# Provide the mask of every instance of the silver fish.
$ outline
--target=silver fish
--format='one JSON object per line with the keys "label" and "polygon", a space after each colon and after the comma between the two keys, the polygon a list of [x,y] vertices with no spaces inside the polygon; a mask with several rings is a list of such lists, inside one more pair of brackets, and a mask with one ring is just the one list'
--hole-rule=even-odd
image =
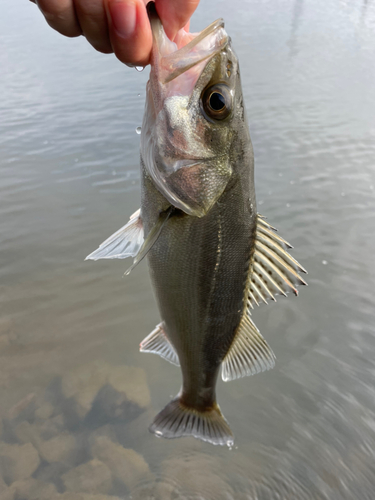
{"label": "silver fish", "polygon": [[146,254],[162,321],[141,343],[140,351],[156,353],[181,368],[183,381],[179,394],[156,417],[149,429],[158,436],[169,438],[192,436],[214,444],[233,445],[233,435],[216,401],[215,387],[220,368],[224,382],[268,370],[274,366],[275,355],[253,322],[251,312],[255,305],[291,291],[297,295],[296,285],[306,284],[298,273],[307,271],[286,251],[290,246],[257,211],[253,177],[254,159],[243,100],[238,61],[220,18],[197,35],[188,34],[181,30],[173,44],[166,36],[152,2],[148,7],[153,36],[153,52],[141,138],[142,195],[140,211],[132,215],[129,222],[101,245],[88,259],[135,257],[128,274]]}

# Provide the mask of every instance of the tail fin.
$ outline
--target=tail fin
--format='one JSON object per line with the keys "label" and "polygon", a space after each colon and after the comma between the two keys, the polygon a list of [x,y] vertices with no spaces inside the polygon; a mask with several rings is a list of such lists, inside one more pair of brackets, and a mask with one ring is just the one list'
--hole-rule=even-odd
{"label": "tail fin", "polygon": [[216,445],[223,445],[232,446],[234,441],[233,435],[227,422],[223,416],[218,405],[216,403],[212,409],[202,412],[193,408],[187,407],[181,403],[180,398],[176,397],[157,415],[149,428],[150,432],[154,433],[156,436],[166,438],[176,438],[180,437],[191,436]]}

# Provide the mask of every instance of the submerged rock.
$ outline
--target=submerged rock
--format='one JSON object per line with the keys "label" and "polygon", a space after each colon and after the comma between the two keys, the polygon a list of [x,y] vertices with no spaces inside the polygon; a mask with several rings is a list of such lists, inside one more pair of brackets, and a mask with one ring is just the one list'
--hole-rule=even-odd
{"label": "submerged rock", "polygon": [[135,367],[119,366],[115,367],[102,362],[92,362],[64,375],[61,385],[63,395],[66,399],[65,409],[70,415],[70,419],[75,413],[81,421],[85,419],[85,424],[94,425],[102,425],[109,420],[130,420],[138,416],[150,403],[150,395],[145,373],[143,369]]}
{"label": "submerged rock", "polygon": [[63,463],[56,462],[51,464],[45,465],[43,467],[39,467],[37,471],[34,473],[33,477],[45,483],[53,483],[56,487],[58,492],[65,492],[65,486],[61,478],[61,476],[70,470],[70,466]]}
{"label": "submerged rock", "polygon": [[39,444],[41,443],[42,439],[40,435],[40,430],[35,424],[31,424],[27,421],[23,421],[17,425],[14,429],[14,433],[16,436],[19,443],[24,444],[31,443],[34,447],[38,449]]}
{"label": "submerged rock", "polygon": [[8,488],[8,487],[0,475],[0,496],[1,500],[14,500],[15,494],[15,492],[10,488]]}
{"label": "submerged rock", "polygon": [[147,408],[150,404],[150,395],[145,372],[141,367],[135,367],[120,366],[112,368],[109,376],[108,383],[116,390],[120,393],[124,393],[129,401],[143,409]]}
{"label": "submerged rock", "polygon": [[62,475],[62,479],[67,490],[71,492],[94,493],[108,493],[112,486],[111,472],[107,465],[96,459],[94,459],[89,462],[82,464]]}
{"label": "submerged rock", "polygon": [[66,399],[73,398],[76,404],[76,410],[80,418],[84,418],[89,411],[91,410],[92,404],[98,392],[106,382],[108,377],[108,365],[98,361],[87,364],[74,370],[67,372],[62,379],[62,392]]}
{"label": "submerged rock", "polygon": [[120,445],[113,442],[106,436],[100,436],[96,438],[92,448],[92,452],[93,456],[106,464],[114,477],[115,478],[126,486],[130,490],[140,481],[149,475],[149,467],[142,455],[141,455],[132,449],[125,448]]}
{"label": "submerged rock", "polygon": [[27,419],[31,419],[35,410],[35,405],[36,393],[30,393],[25,397],[13,406],[8,412],[7,416],[10,421],[15,420],[18,418],[22,420]]}
{"label": "submerged rock", "polygon": [[36,419],[45,420],[49,419],[53,414],[55,410],[53,404],[47,401],[42,404],[35,411],[34,415]]}
{"label": "submerged rock", "polygon": [[58,462],[69,463],[73,462],[76,451],[77,446],[75,437],[67,432],[61,434],[48,440],[44,441],[39,444],[38,448],[40,455],[46,462],[51,463]]}
{"label": "submerged rock", "polygon": [[[51,432],[46,432],[46,422],[41,425],[37,424],[31,424],[25,420],[16,426],[14,432],[18,440],[22,444],[31,443],[36,449],[43,460],[49,463],[59,462],[68,463],[74,465],[78,446],[74,436],[66,431],[61,432],[55,436],[55,432],[52,433],[53,437],[46,439],[42,439],[46,434],[48,438]],[[52,423],[50,421],[49,430],[51,430]],[[54,431],[57,431],[55,427]]]}
{"label": "submerged rock", "polygon": [[58,497],[58,493],[55,486],[51,483],[47,484],[30,477],[30,478],[18,481],[12,484],[10,488],[14,493],[15,499],[40,500],[53,500]]}
{"label": "submerged rock", "polygon": [[40,460],[38,452],[34,446],[30,443],[22,445],[16,445],[4,443],[0,443],[0,468],[3,478],[9,485],[15,481],[28,478],[34,473],[40,464]]}

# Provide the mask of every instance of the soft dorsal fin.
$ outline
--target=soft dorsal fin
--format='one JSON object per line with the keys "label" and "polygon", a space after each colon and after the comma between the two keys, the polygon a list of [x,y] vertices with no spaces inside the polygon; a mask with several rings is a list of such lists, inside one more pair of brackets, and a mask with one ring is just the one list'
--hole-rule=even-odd
{"label": "soft dorsal fin", "polygon": [[246,311],[237,329],[236,335],[229,351],[222,362],[222,380],[228,381],[256,374],[273,368],[275,364],[275,355],[251,319],[248,312]]}
{"label": "soft dorsal fin", "polygon": [[290,291],[298,295],[296,288],[299,285],[307,285],[298,272],[308,273],[287,251],[288,248],[292,248],[291,245],[275,233],[276,229],[266,222],[262,216],[258,214],[257,221],[257,226],[255,238],[255,248],[250,268],[248,290],[248,306],[251,308],[261,302],[267,303],[268,299],[276,300],[274,296],[278,294],[286,295]]}
{"label": "soft dorsal fin", "polygon": [[158,354],[165,359],[176,366],[180,366],[179,359],[177,353],[167,337],[167,336],[163,328],[162,322],[156,326],[154,330],[141,342],[140,347],[140,352],[148,352]]}
{"label": "soft dorsal fin", "polygon": [[123,259],[136,256],[144,241],[144,236],[143,225],[139,209],[131,216],[129,222],[104,241],[99,247],[99,248],[87,256],[85,260],[114,259]]}

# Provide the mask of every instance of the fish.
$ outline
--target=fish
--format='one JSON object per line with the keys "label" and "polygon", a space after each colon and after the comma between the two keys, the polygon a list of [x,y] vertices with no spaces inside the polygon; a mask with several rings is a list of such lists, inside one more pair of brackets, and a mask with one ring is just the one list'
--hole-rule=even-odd
{"label": "fish", "polygon": [[182,386],[177,396],[156,416],[149,429],[158,437],[169,438],[192,436],[215,445],[233,446],[234,436],[216,400],[216,384],[220,373],[225,382],[269,370],[275,366],[275,355],[253,321],[253,310],[258,305],[275,299],[276,295],[298,294],[296,286],[307,284],[300,275],[307,272],[289,253],[291,245],[279,235],[263,216],[257,213],[254,180],[254,157],[241,85],[239,63],[221,18],[196,35],[180,30],[173,43],[166,35],[153,2],[147,7],[153,35],[153,48],[141,137],[141,206],[123,227],[102,243],[87,259],[92,260],[134,257],[127,274],[146,256],[162,322],[140,343],[140,352],[154,353],[180,368],[182,373]]}

